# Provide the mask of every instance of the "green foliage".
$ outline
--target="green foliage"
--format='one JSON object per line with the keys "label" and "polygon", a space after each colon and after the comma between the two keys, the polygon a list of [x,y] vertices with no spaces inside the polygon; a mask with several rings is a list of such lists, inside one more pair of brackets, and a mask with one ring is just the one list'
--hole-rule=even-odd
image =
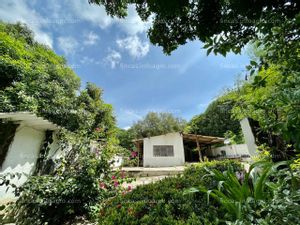
{"label": "green foliage", "polygon": [[[232,167],[229,167],[227,171],[222,172],[216,169],[210,170],[210,175],[214,180],[218,182],[217,188],[209,189],[203,186],[198,189],[193,188],[188,191],[194,193],[199,191],[207,193],[208,203],[211,198],[218,201],[221,206],[219,209],[221,211],[225,210],[226,213],[224,218],[227,224],[269,224],[273,223],[278,224],[293,224],[298,215],[300,195],[298,181],[299,183],[299,171],[293,172],[286,168],[287,162],[281,162],[274,164],[269,161],[260,161],[251,165],[248,173],[236,173]],[[281,166],[281,170],[277,169]]]}
{"label": "green foliage", "polygon": [[36,176],[30,176],[24,185],[21,186],[21,193],[12,211],[15,216],[17,224],[25,225],[58,224],[62,224],[64,221],[72,219],[76,216],[85,216],[92,212],[93,207],[101,203],[105,199],[114,195],[118,192],[124,179],[126,179],[125,175],[116,180],[116,178],[112,179],[112,174],[108,160],[106,146],[101,146],[94,143],[92,149],[90,140],[73,134],[63,133],[61,139],[62,140],[60,144],[62,149],[66,149],[66,145],[71,147],[66,153],[56,160],[56,167],[52,173],[48,175]]}
{"label": "green foliage", "polygon": [[238,134],[233,133],[231,130],[228,130],[226,133],[225,131],[224,138],[230,141],[230,144],[241,144],[245,142],[244,139],[244,137],[241,129]]}
{"label": "green foliage", "polygon": [[130,128],[128,132],[132,132],[135,137],[137,138],[153,136],[174,132],[182,131],[185,127],[186,121],[180,118],[178,118],[174,117],[171,113],[161,113],[149,112],[143,119],[137,122]]}
{"label": "green foliage", "polygon": [[[92,137],[98,136],[105,139],[113,138],[115,123],[115,119],[112,114],[112,106],[103,102],[101,89],[92,84],[88,83],[85,89],[78,94],[80,90],[80,79],[67,64],[64,58],[55,54],[52,50],[47,47],[37,43],[33,39],[33,33],[25,25],[19,24],[7,24],[0,21],[0,74],[1,78],[0,91],[0,111],[4,112],[21,111],[28,111],[33,112],[46,118],[59,125],[63,126],[72,131],[80,132],[85,135]],[[94,134],[96,128],[99,128],[96,134]]]}
{"label": "green foliage", "polygon": [[204,113],[194,117],[191,120],[188,124],[185,130],[186,132],[191,133],[206,135],[216,136],[223,137],[226,132],[230,131],[237,135],[241,132],[240,124],[238,120],[232,118],[232,114],[231,111],[235,103],[234,100],[230,99],[227,95],[224,95],[214,101],[209,105]]}
{"label": "green foliage", "polygon": [[[300,129],[299,118],[300,108],[298,107],[300,103],[299,92],[299,73],[290,74],[283,77],[280,70],[277,66],[271,66],[269,69],[260,71],[253,79],[246,83],[241,87],[236,89],[235,94],[231,96],[236,99],[236,104],[232,111],[236,119],[240,119],[247,117],[251,118],[259,122],[261,129],[269,135],[269,137],[275,136],[280,137],[275,141],[270,139],[268,145],[273,148],[272,151],[283,152],[286,156],[288,147],[286,144],[290,143],[294,144],[294,148],[300,149]],[[285,143],[281,141],[285,139]],[[258,77],[260,79],[254,79]]]}
{"label": "green foliage", "polygon": [[[206,200],[206,194],[200,193],[193,195],[183,195],[184,191],[191,186],[204,185],[208,184],[209,187],[215,187],[216,183],[208,183],[205,177],[203,181],[201,177],[208,174],[206,168],[217,168],[221,170],[225,169],[231,164],[240,171],[242,167],[238,162],[230,161],[215,161],[195,165],[188,168],[183,175],[164,179],[160,181],[146,185],[140,186],[125,195],[118,196],[108,201],[100,212],[99,219],[99,224],[174,224],[218,224],[218,220],[217,207],[218,203],[207,205]],[[222,213],[219,216],[221,217]]]}
{"label": "green foliage", "polygon": [[133,148],[133,150],[129,150],[125,149],[124,150],[122,153],[123,159],[124,160],[122,166],[127,167],[134,167],[138,166],[138,156],[136,150],[135,152],[136,148]]}
{"label": "green foliage", "polygon": [[133,141],[135,138],[133,131],[131,130],[118,129],[117,131],[116,138],[118,139],[119,143],[120,146],[128,150],[130,150],[134,148],[134,144]]}
{"label": "green foliage", "polygon": [[133,0],[110,1],[98,0],[89,0],[93,3],[104,6],[108,14],[112,16],[125,17],[128,5],[132,3],[136,6],[137,11],[142,20],[154,20],[148,32],[149,39],[155,45],[161,46],[166,54],[169,54],[180,46],[185,44],[191,40],[199,40],[203,42],[208,54],[212,52],[215,54],[221,54],[225,57],[228,52],[241,53],[242,48],[250,42],[257,42],[258,46],[264,45],[268,51],[263,57],[260,57],[260,63],[251,63],[249,69],[254,71],[256,67],[266,67],[271,63],[280,63],[287,60],[287,65],[282,67],[282,71],[299,71],[299,27],[300,22],[299,3],[297,0],[262,1],[256,2],[249,0],[237,1],[233,0],[225,1],[205,1],[192,0],[168,1],[153,0],[148,2]]}

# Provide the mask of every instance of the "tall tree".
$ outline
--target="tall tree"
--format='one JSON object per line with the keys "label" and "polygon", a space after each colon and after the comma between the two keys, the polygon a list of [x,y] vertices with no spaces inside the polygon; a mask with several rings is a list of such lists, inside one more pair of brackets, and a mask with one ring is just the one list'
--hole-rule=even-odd
{"label": "tall tree", "polygon": [[115,124],[115,120],[112,113],[112,106],[104,103],[102,99],[102,90],[94,85],[88,82],[86,89],[80,92],[80,79],[68,65],[64,58],[55,54],[51,49],[34,41],[32,32],[25,24],[7,24],[0,21],[0,111],[4,112],[23,111],[31,111],[73,131],[86,132],[86,135],[92,135],[97,127],[97,134],[103,133],[99,136],[107,137],[113,131]]}
{"label": "tall tree", "polygon": [[163,113],[149,112],[143,119],[134,123],[132,127],[130,128],[129,132],[133,132],[134,136],[137,138],[146,137],[164,134],[172,132],[183,131],[184,128],[186,124],[186,121],[180,118],[175,117],[170,113]]}

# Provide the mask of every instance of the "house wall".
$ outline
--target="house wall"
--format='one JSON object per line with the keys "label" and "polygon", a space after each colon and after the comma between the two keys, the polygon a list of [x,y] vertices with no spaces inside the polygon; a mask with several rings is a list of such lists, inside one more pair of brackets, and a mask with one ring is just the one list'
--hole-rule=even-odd
{"label": "house wall", "polygon": [[[30,174],[34,169],[35,164],[38,157],[41,146],[43,141],[45,137],[45,131],[39,131],[29,127],[20,125],[17,129],[16,133],[7,153],[5,160],[0,171],[0,174],[10,173],[14,173],[18,172],[21,173]],[[6,194],[6,186],[0,186],[0,197],[1,201],[8,199],[13,199],[14,196],[10,189]],[[11,182],[19,186],[24,183],[27,179],[25,175],[21,175],[23,176],[19,179],[15,178]]]}
{"label": "house wall", "polygon": [[[144,142],[143,164],[144,167],[160,167],[177,166],[184,165],[185,159],[184,154],[183,139],[180,133],[171,133],[164,135],[156,136],[148,138],[144,138],[143,142]],[[174,147],[174,156],[170,157],[154,157],[153,154],[153,146],[155,145],[173,145]]]}

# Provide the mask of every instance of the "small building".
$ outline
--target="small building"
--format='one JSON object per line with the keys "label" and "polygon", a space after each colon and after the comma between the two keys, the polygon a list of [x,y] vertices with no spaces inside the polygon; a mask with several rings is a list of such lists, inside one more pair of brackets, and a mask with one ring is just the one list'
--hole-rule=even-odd
{"label": "small building", "polygon": [[188,162],[196,162],[203,161],[204,156],[206,156],[212,145],[218,144],[222,144],[225,138],[192,134],[187,134],[179,132],[175,132],[162,135],[150,137],[134,140],[135,145],[138,153],[138,165],[145,167],[164,167],[181,166]]}
{"label": "small building", "polygon": [[[17,112],[13,113],[0,113],[0,176],[9,173],[13,174],[18,173],[24,174],[19,178],[21,179],[16,178],[11,181],[18,186],[22,185],[27,180],[27,175],[31,175],[34,171],[36,167],[36,164],[47,135],[51,135],[52,142],[50,147],[50,155],[54,153],[57,146],[55,133],[61,128],[59,126],[32,113],[28,112]],[[0,201],[10,200],[15,197],[11,191],[6,192],[6,186],[0,186]]]}

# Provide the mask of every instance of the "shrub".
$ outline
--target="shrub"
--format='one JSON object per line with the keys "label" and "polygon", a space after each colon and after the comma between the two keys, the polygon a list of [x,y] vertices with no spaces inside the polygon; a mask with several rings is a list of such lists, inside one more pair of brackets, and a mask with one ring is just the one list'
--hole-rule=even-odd
{"label": "shrub", "polygon": [[221,172],[214,169],[210,171],[211,177],[218,182],[217,188],[208,190],[202,186],[198,189],[193,188],[188,191],[193,192],[201,191],[220,203],[219,212],[226,212],[223,222],[227,224],[279,224],[297,224],[296,222],[299,218],[300,206],[299,171],[291,170],[287,167],[287,162],[273,163],[269,161],[259,161],[252,164],[248,172],[238,177],[235,171],[231,167],[227,171]]}
{"label": "shrub", "polygon": [[[106,147],[94,146],[92,151],[89,139],[76,137],[71,135],[69,140],[72,145],[72,149],[65,152],[64,156],[57,160],[57,166],[49,175],[32,176],[21,186],[20,195],[15,205],[10,213],[15,215],[16,223],[22,225],[61,224],[70,219],[72,219],[76,216],[88,216],[95,211],[93,207],[100,203],[105,199],[114,195],[120,191],[122,182],[126,180],[125,176],[119,172],[112,173],[108,158],[106,152]],[[75,144],[73,141],[71,138],[75,138]],[[62,147],[66,143],[61,143]]]}
{"label": "shrub", "polygon": [[116,224],[191,224],[218,224],[218,218],[218,212],[216,209],[218,203],[207,205],[206,194],[202,193],[197,193],[193,195],[183,195],[184,191],[192,186],[204,184],[207,181],[200,178],[207,173],[206,168],[217,168],[221,170],[226,170],[227,166],[232,164],[237,170],[241,170],[242,166],[238,162],[230,161],[216,161],[203,163],[187,168],[183,175],[178,175],[174,177],[166,178],[158,182],[138,187],[132,191],[124,195],[119,195],[109,200],[100,211],[99,220],[99,224],[103,225]]}

